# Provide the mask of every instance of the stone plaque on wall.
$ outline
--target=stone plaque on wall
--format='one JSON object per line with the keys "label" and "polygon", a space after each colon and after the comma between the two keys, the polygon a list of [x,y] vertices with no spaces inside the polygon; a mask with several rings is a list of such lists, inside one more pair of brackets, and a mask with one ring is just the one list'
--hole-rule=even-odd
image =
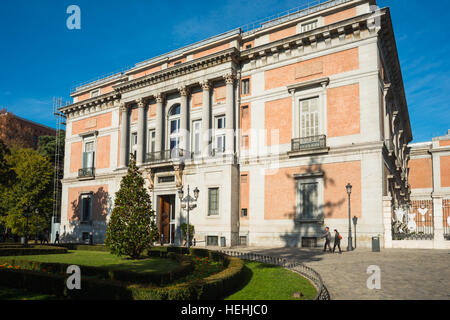
{"label": "stone plaque on wall", "polygon": [[308,64],[303,65],[296,68],[296,79],[307,77],[309,76],[323,73],[323,62],[321,61],[315,61],[317,62],[312,62]]}

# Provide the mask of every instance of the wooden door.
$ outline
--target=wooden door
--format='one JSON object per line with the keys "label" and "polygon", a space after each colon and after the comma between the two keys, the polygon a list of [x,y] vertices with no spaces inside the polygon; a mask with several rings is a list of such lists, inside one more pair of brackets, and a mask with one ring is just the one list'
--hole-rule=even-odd
{"label": "wooden door", "polygon": [[170,239],[170,220],[171,208],[170,197],[166,196],[161,196],[160,199],[160,206],[159,225],[160,243],[162,239],[165,244],[169,243]]}

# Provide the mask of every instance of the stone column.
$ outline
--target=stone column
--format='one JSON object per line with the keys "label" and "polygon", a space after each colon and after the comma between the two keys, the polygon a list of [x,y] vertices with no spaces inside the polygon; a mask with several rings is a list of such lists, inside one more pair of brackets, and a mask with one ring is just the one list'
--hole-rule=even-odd
{"label": "stone column", "polygon": [[441,196],[433,196],[433,212],[434,234],[434,239],[433,243],[434,249],[443,249],[445,248],[444,243],[445,241],[444,236],[443,213],[443,197]]}
{"label": "stone column", "polygon": [[121,113],[121,122],[120,143],[120,154],[119,167],[124,169],[127,165],[127,155],[128,143],[127,143],[129,122],[128,113],[128,108],[126,104],[122,103],[120,107]]}
{"label": "stone column", "polygon": [[180,131],[181,135],[180,142],[180,149],[187,151],[189,150],[189,145],[188,124],[189,115],[188,104],[188,94],[189,94],[188,90],[186,86],[184,86],[179,88],[180,96],[181,96],[180,107]]}
{"label": "stone column", "polygon": [[384,248],[392,248],[392,209],[392,197],[388,196],[384,196],[383,199],[383,215],[384,237]]}
{"label": "stone column", "polygon": [[139,167],[140,166],[145,162],[144,152],[145,148],[144,149],[145,133],[145,106],[144,99],[140,98],[137,102],[138,104],[138,121],[137,142],[137,156],[136,163]]}
{"label": "stone column", "polygon": [[211,118],[211,114],[210,93],[211,87],[209,81],[203,81],[201,84],[203,91],[203,95],[202,118],[202,153],[203,157],[208,157],[210,152],[209,147],[211,139],[211,124],[210,122]]}
{"label": "stone column", "polygon": [[226,146],[225,150],[226,154],[234,154],[234,122],[234,92],[235,74],[231,73],[224,76],[226,83]]}
{"label": "stone column", "polygon": [[155,96],[156,100],[156,118],[155,139],[155,152],[159,152],[163,151],[162,149],[163,145],[164,145],[162,140],[163,138],[163,111],[164,95],[160,93]]}

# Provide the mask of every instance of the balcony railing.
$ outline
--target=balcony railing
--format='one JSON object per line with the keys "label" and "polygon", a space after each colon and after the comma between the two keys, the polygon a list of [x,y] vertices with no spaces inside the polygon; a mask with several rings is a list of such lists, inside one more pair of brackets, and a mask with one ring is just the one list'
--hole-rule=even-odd
{"label": "balcony railing", "polygon": [[184,150],[180,149],[174,149],[170,150],[166,150],[158,152],[147,153],[146,158],[146,162],[149,163],[161,163],[173,161],[188,160],[192,159],[193,154]]}
{"label": "balcony railing", "polygon": [[324,135],[318,135],[320,136],[306,137],[292,139],[292,142],[291,151],[295,152],[296,151],[300,151],[316,149],[321,149],[326,147],[326,136]]}
{"label": "balcony railing", "polygon": [[93,178],[95,175],[95,168],[91,167],[89,168],[85,168],[79,169],[78,174],[78,178]]}

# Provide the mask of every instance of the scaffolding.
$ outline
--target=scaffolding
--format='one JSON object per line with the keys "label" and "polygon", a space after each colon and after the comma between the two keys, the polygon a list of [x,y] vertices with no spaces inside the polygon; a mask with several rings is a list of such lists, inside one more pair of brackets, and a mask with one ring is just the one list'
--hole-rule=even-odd
{"label": "scaffolding", "polygon": [[63,137],[62,136],[62,132],[65,132],[66,121],[66,117],[60,110],[61,108],[70,104],[71,103],[66,102],[61,98],[53,97],[53,113],[56,118],[56,129],[55,146],[54,169],[53,207],[52,217],[52,221],[51,240],[53,243],[57,230],[59,233],[59,228],[61,220],[61,208],[62,186],[61,181],[63,177],[64,171],[64,149],[62,145],[61,145]]}

